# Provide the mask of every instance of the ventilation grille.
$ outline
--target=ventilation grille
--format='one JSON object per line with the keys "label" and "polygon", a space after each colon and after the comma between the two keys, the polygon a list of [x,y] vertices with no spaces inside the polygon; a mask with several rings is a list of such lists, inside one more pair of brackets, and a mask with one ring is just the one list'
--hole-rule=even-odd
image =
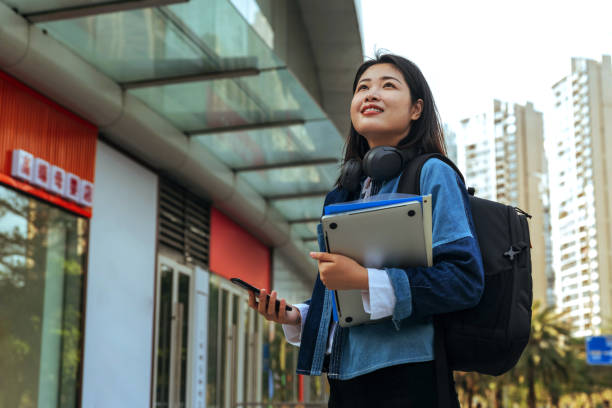
{"label": "ventilation grille", "polygon": [[210,204],[181,188],[171,184],[167,181],[160,180],[159,209],[159,244],[179,252],[185,257],[185,262],[198,264],[204,267],[208,267],[209,261],[210,216]]}

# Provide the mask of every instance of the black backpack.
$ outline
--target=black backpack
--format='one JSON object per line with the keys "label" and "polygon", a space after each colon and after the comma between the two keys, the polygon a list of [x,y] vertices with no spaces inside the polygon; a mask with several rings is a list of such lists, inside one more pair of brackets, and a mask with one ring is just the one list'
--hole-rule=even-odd
{"label": "black backpack", "polygon": [[[479,304],[473,308],[435,316],[434,321],[436,336],[434,347],[437,361],[445,359],[449,369],[460,371],[469,371],[498,376],[509,370],[517,363],[529,339],[531,323],[532,285],[529,229],[527,219],[530,215],[517,208],[473,196],[473,189],[469,189],[471,209],[477,237],[482,255],[485,277],[484,292]],[[420,176],[423,165],[429,158],[436,158],[450,165],[463,180],[461,173],[450,159],[440,154],[426,154],[417,157],[410,162],[400,178],[398,192],[420,194]]]}

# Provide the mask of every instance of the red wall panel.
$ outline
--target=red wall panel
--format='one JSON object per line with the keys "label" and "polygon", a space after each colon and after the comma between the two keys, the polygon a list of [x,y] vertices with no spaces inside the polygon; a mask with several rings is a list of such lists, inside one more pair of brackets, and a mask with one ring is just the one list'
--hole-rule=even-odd
{"label": "red wall panel", "polygon": [[[23,149],[88,181],[94,182],[95,157],[98,128],[32,90],[6,74],[0,71],[0,180],[45,199],[43,191],[22,183],[10,181],[12,150]],[[74,206],[55,196],[51,201],[72,210]]]}
{"label": "red wall panel", "polygon": [[213,207],[211,212],[210,263],[210,270],[214,273],[227,278],[237,277],[257,287],[270,289],[271,264],[270,259],[271,250],[218,210]]}

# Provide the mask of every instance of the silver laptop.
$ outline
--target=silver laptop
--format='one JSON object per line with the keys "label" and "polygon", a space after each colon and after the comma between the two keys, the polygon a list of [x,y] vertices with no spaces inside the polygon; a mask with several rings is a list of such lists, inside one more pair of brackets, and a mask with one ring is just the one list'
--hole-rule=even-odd
{"label": "silver laptop", "polygon": [[[328,252],[348,256],[367,268],[432,266],[431,195],[422,196],[422,200],[355,210],[331,215],[325,215],[321,219],[325,241]],[[360,290],[335,291],[336,307],[339,323],[343,328],[373,322],[365,311]]]}

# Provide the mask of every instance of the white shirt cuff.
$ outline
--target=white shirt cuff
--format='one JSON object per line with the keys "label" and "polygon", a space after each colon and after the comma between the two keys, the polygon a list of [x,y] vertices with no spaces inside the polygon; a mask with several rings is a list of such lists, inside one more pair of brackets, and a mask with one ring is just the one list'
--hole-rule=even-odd
{"label": "white shirt cuff", "polygon": [[370,314],[370,320],[376,320],[387,317],[392,316],[396,301],[395,294],[388,275],[385,270],[368,268],[368,283],[369,289],[361,292],[364,311]]}
{"label": "white shirt cuff", "polygon": [[282,327],[286,338],[288,343],[295,346],[300,346],[301,336],[304,326],[309,308],[309,305],[305,304],[296,304],[291,306],[296,308],[300,311],[301,317],[301,325],[293,325],[283,324]]}

